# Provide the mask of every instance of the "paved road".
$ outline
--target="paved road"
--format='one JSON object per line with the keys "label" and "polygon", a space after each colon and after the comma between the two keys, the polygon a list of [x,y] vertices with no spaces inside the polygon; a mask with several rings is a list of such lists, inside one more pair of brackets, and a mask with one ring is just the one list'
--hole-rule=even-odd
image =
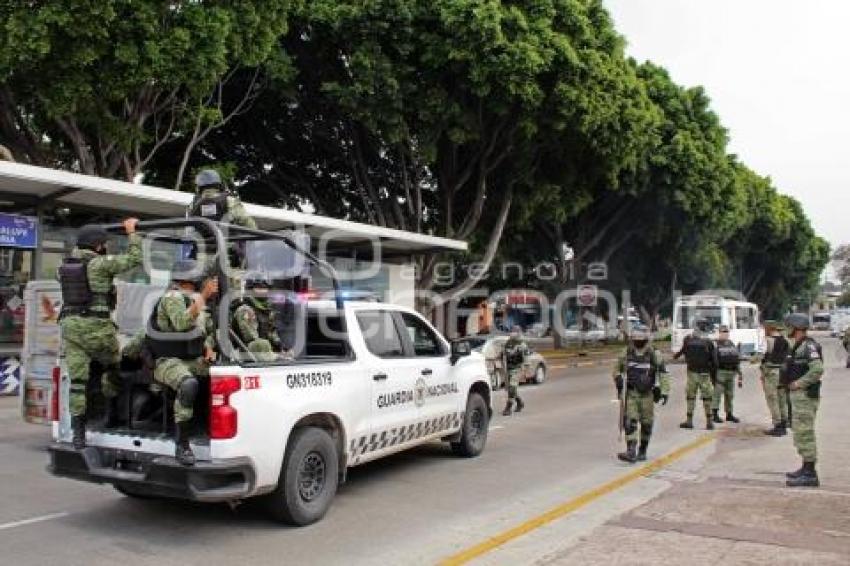
{"label": "paved road", "polygon": [[[239,507],[191,505],[177,502],[146,502],[125,498],[109,488],[53,478],[45,473],[47,430],[20,422],[11,399],[0,399],[0,551],[16,565],[171,564],[319,564],[431,564],[625,473],[628,468],[612,456],[620,447],[616,428],[617,408],[608,368],[568,368],[556,365],[547,384],[521,388],[528,405],[525,413],[509,418],[496,417],[485,454],[474,460],[456,459],[444,445],[435,444],[353,470],[325,520],[309,528],[293,529],[271,523],[251,502]],[[676,384],[670,404],[662,409],[650,456],[660,455],[692,441],[700,432],[682,431],[677,426],[684,413],[683,368],[672,366]],[[741,396],[752,423],[767,420],[752,366],[746,370],[748,384]],[[642,501],[630,493],[607,495],[598,523]],[[592,528],[593,520],[575,525],[575,535]],[[523,562],[522,556],[511,556],[511,563]]]}

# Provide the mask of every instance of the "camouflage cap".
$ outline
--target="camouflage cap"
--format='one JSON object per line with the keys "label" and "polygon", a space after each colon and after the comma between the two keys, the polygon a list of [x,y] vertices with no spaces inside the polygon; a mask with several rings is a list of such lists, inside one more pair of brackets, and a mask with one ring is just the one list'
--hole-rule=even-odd
{"label": "camouflage cap", "polygon": [[803,330],[808,329],[810,325],[810,321],[808,315],[801,313],[793,313],[786,316],[784,321],[786,326],[790,328]]}

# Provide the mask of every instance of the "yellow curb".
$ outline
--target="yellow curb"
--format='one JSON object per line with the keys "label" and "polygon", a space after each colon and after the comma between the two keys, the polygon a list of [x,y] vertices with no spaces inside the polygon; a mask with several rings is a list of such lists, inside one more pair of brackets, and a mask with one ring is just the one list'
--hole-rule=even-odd
{"label": "yellow curb", "polygon": [[441,566],[456,566],[465,564],[490,552],[518,538],[567,515],[637,480],[657,471],[692,452],[708,444],[716,439],[716,433],[708,433],[686,445],[675,450],[622,476],[586,492],[542,514],[503,532],[487,539],[480,543],[440,561]]}

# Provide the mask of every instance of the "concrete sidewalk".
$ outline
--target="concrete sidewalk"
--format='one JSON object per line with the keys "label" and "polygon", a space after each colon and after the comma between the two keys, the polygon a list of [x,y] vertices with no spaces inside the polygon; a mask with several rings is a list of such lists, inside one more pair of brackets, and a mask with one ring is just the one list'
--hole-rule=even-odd
{"label": "concrete sidewalk", "polygon": [[752,424],[726,428],[719,433],[715,449],[702,466],[688,473],[677,473],[675,466],[657,473],[655,478],[670,481],[670,487],[656,498],[607,522],[574,544],[532,561],[537,564],[668,564],[713,565],[850,564],[850,436],[847,432],[847,404],[850,399],[850,372],[831,362],[828,369],[818,421],[819,472],[822,486],[818,489],[790,489],[785,487],[784,472],[797,469],[799,462],[790,436],[776,439],[762,434],[763,427]]}

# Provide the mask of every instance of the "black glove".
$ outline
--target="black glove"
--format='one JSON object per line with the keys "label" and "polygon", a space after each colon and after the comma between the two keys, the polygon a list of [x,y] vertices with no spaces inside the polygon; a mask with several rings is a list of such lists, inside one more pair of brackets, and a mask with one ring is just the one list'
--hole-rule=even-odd
{"label": "black glove", "polygon": [[668,401],[669,397],[670,396],[666,394],[662,394],[661,397],[661,402],[662,406],[666,405]]}

